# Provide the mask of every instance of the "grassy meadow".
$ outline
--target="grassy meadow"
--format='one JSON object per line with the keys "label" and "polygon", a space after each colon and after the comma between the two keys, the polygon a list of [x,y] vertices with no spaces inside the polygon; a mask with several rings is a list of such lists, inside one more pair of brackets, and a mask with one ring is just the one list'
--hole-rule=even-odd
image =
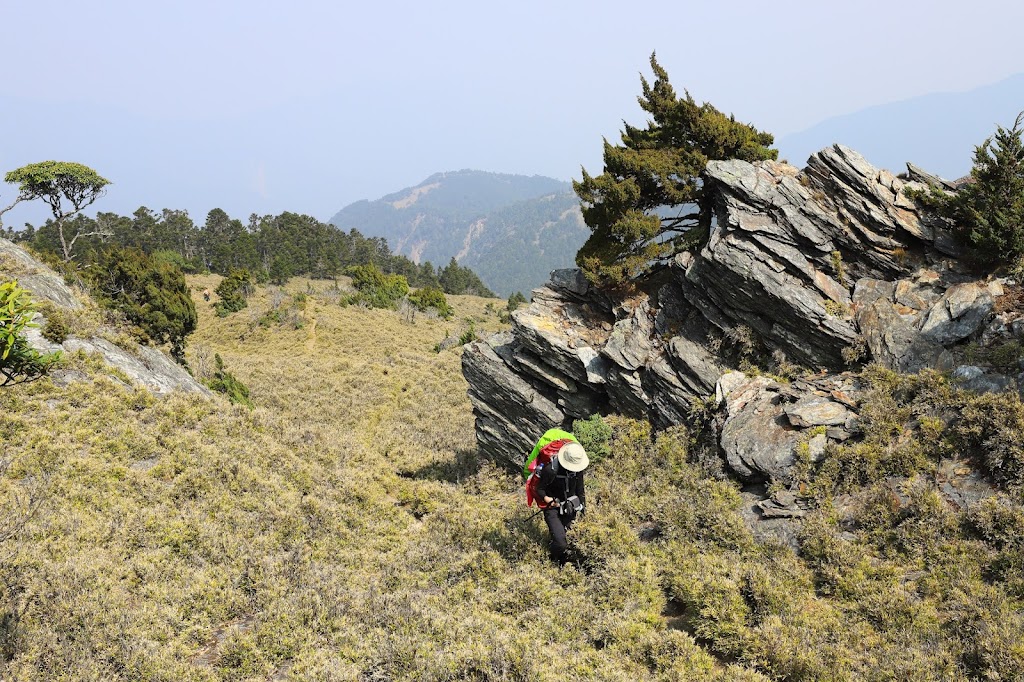
{"label": "grassy meadow", "polygon": [[497,330],[503,301],[453,296],[454,318],[339,305],[335,283],[295,279],[284,288],[260,287],[245,310],[220,319],[198,293],[219,278],[190,278],[201,321],[187,352],[196,374],[209,374],[216,355],[251,390],[252,410],[217,396],[174,395],[160,399],[128,387],[90,357],[67,359],[82,379],[61,387],[49,379],[0,390],[2,455],[0,539],[0,680],[912,680],[1021,679],[1024,675],[1020,598],[1024,597],[1024,515],[1016,503],[995,502],[969,517],[944,510],[924,483],[913,489],[906,510],[895,510],[880,489],[868,489],[854,525],[841,529],[827,505],[805,523],[803,555],[781,545],[756,543],[739,515],[740,497],[734,484],[704,478],[689,456],[690,437],[680,428],[653,438],[646,424],[612,417],[608,452],[588,473],[589,512],[573,533],[579,562],[559,570],[547,560],[544,524],[524,507],[521,479],[478,459],[458,347],[437,353],[433,347],[447,336]]}

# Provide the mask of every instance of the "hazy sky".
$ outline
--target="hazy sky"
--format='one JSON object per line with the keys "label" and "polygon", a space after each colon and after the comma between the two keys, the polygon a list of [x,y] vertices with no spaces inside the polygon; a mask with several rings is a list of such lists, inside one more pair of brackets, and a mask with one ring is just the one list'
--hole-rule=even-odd
{"label": "hazy sky", "polygon": [[[346,2],[205,0],[177,2],[0,0],[5,63],[0,81],[0,171],[51,158],[84,162],[115,182],[97,208],[128,213],[138,206],[186,208],[199,223],[217,205],[237,217],[291,210],[327,219],[342,206],[418,183],[433,172],[469,168],[571,179],[582,166],[599,173],[602,135],[616,140],[622,120],[643,124],[637,101],[640,73],[649,74],[648,57],[654,49],[676,87],[779,136],[801,130],[829,117],[930,92],[968,90],[1024,71],[1019,31],[1024,22],[1024,3],[991,0],[911,2],[876,1],[588,2]],[[5,215],[7,225],[43,217],[37,210]],[[0,204],[6,205],[14,187],[0,184]]]}

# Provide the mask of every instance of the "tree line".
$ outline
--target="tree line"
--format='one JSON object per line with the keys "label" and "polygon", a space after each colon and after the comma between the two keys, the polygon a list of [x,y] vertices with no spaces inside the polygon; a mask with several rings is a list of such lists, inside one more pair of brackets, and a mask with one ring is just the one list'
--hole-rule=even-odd
{"label": "tree line", "polygon": [[[448,294],[468,294],[493,297],[492,293],[471,269],[461,266],[453,258],[445,267],[436,267],[429,261],[418,264],[404,256],[392,254],[384,238],[363,236],[356,228],[346,232],[309,216],[290,212],[264,216],[251,215],[246,224],[218,208],[211,210],[202,225],[196,225],[186,211],[167,209],[157,212],[141,206],[130,217],[101,211],[93,218],[79,213],[63,223],[51,219],[38,228],[28,224],[23,230],[2,229],[2,237],[29,245],[38,252],[85,264],[95,262],[103,251],[112,246],[137,249],[159,261],[174,264],[187,273],[210,272],[227,275],[236,270],[248,270],[256,281],[282,284],[291,277],[336,278],[352,266],[373,265],[385,273],[404,276],[411,287],[438,287]],[[67,253],[64,246],[76,237],[74,251]]]}

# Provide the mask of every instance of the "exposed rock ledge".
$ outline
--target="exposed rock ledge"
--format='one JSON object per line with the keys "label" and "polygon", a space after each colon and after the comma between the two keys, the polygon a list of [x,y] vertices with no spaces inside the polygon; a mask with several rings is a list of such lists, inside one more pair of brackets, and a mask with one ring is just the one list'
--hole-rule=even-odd
{"label": "exposed rock ledge", "polygon": [[[1003,281],[974,281],[957,262],[958,248],[944,226],[927,223],[904,193],[906,186],[924,186],[873,167],[854,151],[838,144],[812,155],[805,170],[774,162],[715,161],[708,164],[705,180],[715,202],[717,224],[705,246],[697,254],[682,253],[650,282],[660,282],[628,300],[614,301],[591,289],[579,270],[555,270],[546,286],[534,291],[531,305],[512,314],[513,331],[466,345],[462,363],[476,417],[476,433],[483,452],[516,468],[544,429],[598,413],[616,412],[652,421],[659,428],[683,422],[693,402],[717,396],[723,420],[719,441],[724,459],[735,476],[747,481],[788,480],[798,459],[819,457],[827,444],[856,436],[860,386],[844,373],[843,349],[861,345],[868,359],[905,372],[933,366],[952,370],[968,385],[985,390],[1020,386],[1019,370],[1006,377],[960,361],[962,345],[973,340],[1024,337],[1024,322],[1017,313],[995,313],[997,300],[1006,293]],[[787,384],[738,373],[722,341],[752,332],[768,349],[819,373],[813,379]]]}
{"label": "exposed rock ledge", "polygon": [[[28,330],[26,337],[33,347],[44,352],[60,350],[66,352],[82,351],[101,355],[105,363],[119,370],[136,384],[142,386],[159,395],[176,390],[211,394],[209,390],[198,382],[183,368],[158,349],[137,345],[128,350],[99,337],[82,338],[71,335],[61,344],[53,344],[41,336],[40,329],[45,322],[45,317],[38,313],[34,321],[41,327]],[[0,239],[0,277],[18,280],[19,285],[29,291],[35,301],[50,301],[58,308],[66,310],[78,309],[82,306],[74,292],[56,272],[34,258],[23,249],[7,240]],[[54,378],[59,381],[73,379],[75,374],[58,370]]]}

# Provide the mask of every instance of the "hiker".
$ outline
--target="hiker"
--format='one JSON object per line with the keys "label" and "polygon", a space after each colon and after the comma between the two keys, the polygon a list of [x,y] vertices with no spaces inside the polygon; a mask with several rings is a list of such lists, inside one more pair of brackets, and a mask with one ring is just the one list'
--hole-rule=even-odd
{"label": "hiker", "polygon": [[567,544],[566,535],[577,515],[584,512],[585,498],[584,471],[589,464],[588,455],[572,434],[553,428],[544,434],[528,458],[524,471],[529,473],[527,484],[527,504],[536,501],[542,511],[551,536],[550,552],[552,560],[564,565],[567,560]]}
{"label": "hiker", "polygon": [[205,301],[208,302],[210,301],[211,293],[210,291],[207,287],[202,293]]}

